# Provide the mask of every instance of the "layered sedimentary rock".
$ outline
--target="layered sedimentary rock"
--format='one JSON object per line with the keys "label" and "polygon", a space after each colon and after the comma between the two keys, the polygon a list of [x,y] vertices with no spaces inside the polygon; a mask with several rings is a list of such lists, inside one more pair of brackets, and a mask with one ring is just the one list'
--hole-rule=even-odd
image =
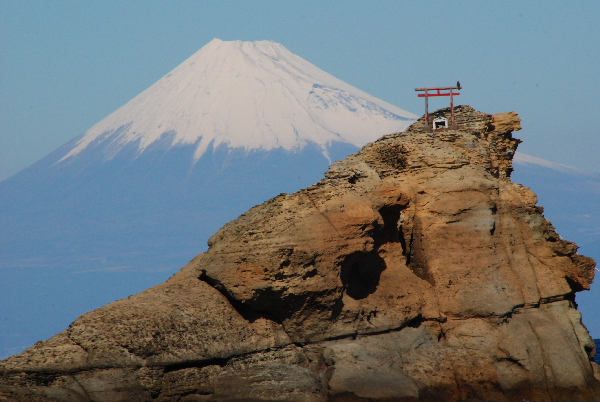
{"label": "layered sedimentary rock", "polygon": [[515,113],[489,115],[465,106],[455,108],[458,129],[426,132],[421,119],[405,132],[385,136],[344,160],[334,163],[320,182],[294,194],[282,194],[252,209],[225,226],[210,239],[208,252],[199,255],[165,283],[79,317],[66,331],[0,363],[0,400],[116,401],[121,400],[194,401],[274,400],[289,401],[534,400],[539,401],[600,400],[599,368],[591,359],[596,350],[576,308],[574,293],[589,288],[593,278],[594,260],[577,254],[577,246],[559,237],[529,189],[510,182],[511,160],[519,141],[511,136],[521,122]]}

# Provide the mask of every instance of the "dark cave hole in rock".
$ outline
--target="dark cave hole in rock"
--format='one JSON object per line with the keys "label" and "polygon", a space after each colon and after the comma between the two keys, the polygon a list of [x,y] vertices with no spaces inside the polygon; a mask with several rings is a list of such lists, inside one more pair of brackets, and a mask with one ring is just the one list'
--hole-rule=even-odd
{"label": "dark cave hole in rock", "polygon": [[347,255],[340,264],[341,271],[340,276],[343,285],[348,296],[356,300],[363,299],[376,291],[379,284],[381,274],[386,268],[385,262],[376,251],[368,252],[359,251]]}
{"label": "dark cave hole in rock", "polygon": [[385,205],[378,210],[384,222],[383,228],[381,230],[382,242],[398,242],[403,240],[400,234],[400,224],[401,226],[400,217],[404,206],[395,204],[393,205]]}

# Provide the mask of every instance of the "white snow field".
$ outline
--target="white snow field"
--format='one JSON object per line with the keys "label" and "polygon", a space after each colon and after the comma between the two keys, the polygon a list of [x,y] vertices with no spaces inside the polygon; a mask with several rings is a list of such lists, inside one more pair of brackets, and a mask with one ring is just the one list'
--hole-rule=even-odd
{"label": "white snow field", "polygon": [[106,141],[107,158],[113,157],[126,144],[138,141],[140,153],[166,133],[171,135],[172,145],[185,144],[195,146],[194,159],[198,160],[210,147],[215,148],[222,144],[232,148],[271,150],[280,147],[288,151],[302,148],[309,142],[316,143],[327,157],[327,147],[333,142],[347,143],[360,147],[386,134],[405,130],[417,116],[367,94],[321,70],[274,41],[243,42],[214,39],[160,80],[122,107],[92,127],[60,161],[64,161],[79,153],[89,145]]}

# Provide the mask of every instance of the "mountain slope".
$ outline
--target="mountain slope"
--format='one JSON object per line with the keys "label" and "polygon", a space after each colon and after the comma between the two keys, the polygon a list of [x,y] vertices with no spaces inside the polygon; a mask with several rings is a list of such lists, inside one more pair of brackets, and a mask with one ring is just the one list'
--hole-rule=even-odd
{"label": "mountain slope", "polygon": [[251,42],[225,42],[215,39],[194,55],[124,106],[90,129],[70,152],[60,160],[66,160],[94,142],[110,142],[107,158],[119,151],[124,144],[139,141],[138,146],[140,152],[166,135],[168,145],[182,144],[195,145],[194,159],[198,160],[209,148],[216,148],[221,144],[234,148],[271,150],[280,147],[288,151],[301,148],[310,142],[318,145],[324,150],[333,142],[344,142],[359,147],[385,133],[402,131],[414,120],[416,116],[375,98],[335,78],[290,52],[281,45],[271,41]]}
{"label": "mountain slope", "polygon": [[317,182],[332,161],[342,158],[382,135],[403,130],[414,120],[414,115],[379,100],[327,74],[274,42],[225,42],[214,40],[134,99],[84,133],[25,170],[0,183],[0,358],[16,353],[55,332],[83,313],[161,282],[205,248],[209,236],[244,211],[281,192],[292,192]]}

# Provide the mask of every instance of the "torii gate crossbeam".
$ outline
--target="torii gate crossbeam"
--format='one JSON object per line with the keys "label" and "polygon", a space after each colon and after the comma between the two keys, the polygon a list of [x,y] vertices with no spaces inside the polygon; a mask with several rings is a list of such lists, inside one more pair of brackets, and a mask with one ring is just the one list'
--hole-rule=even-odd
{"label": "torii gate crossbeam", "polygon": [[[451,125],[454,126],[455,124],[453,109],[453,96],[461,95],[458,92],[454,93],[453,90],[461,90],[460,82],[457,82],[457,86],[451,87],[442,87],[420,88],[415,88],[415,91],[424,91],[424,94],[418,94],[418,97],[425,97],[425,125],[426,129],[429,129],[428,99],[429,97],[450,96],[451,121]],[[436,91],[436,93],[428,93],[431,91]],[[446,93],[442,93],[441,91],[450,91]]]}

